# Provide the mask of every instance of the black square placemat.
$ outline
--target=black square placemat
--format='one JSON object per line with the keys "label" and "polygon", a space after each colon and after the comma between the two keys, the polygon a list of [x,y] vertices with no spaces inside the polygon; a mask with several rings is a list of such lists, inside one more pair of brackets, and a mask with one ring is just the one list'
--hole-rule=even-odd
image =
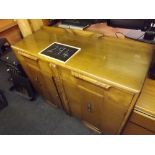
{"label": "black square placemat", "polygon": [[66,61],[74,54],[81,49],[79,48],[68,45],[59,43],[54,42],[56,43],[54,43],[47,48],[43,51],[40,53],[49,57],[51,57],[57,59],[64,62]]}

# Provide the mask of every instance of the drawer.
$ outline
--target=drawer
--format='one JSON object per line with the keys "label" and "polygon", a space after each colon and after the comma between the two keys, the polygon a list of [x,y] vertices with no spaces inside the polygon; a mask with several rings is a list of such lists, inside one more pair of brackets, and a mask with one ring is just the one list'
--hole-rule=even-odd
{"label": "drawer", "polygon": [[126,126],[125,127],[124,132],[123,130],[123,135],[153,135],[154,133],[138,125],[131,122],[128,122]]}
{"label": "drawer", "polygon": [[143,113],[136,110],[134,110],[130,118],[130,121],[147,129],[153,131],[151,132],[155,132],[155,117],[153,117]]}

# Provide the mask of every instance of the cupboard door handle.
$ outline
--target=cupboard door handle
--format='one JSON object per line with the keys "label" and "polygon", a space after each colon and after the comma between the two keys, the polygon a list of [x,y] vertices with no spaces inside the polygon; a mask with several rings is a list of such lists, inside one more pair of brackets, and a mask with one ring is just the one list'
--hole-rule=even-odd
{"label": "cupboard door handle", "polygon": [[56,64],[54,64],[50,63],[49,65],[52,69],[52,67],[55,68],[57,67]]}
{"label": "cupboard door handle", "polygon": [[81,74],[74,72],[72,72],[72,75],[76,78],[80,79],[93,84],[97,86],[101,87],[105,89],[109,89],[111,86],[102,82],[100,82],[96,80]]}
{"label": "cupboard door handle", "polygon": [[34,56],[28,54],[18,51],[18,55],[19,54],[22,56],[35,61],[38,61],[38,58]]}
{"label": "cupboard door handle", "polygon": [[36,76],[35,81],[38,81],[38,77],[37,78]]}
{"label": "cupboard door handle", "polygon": [[92,107],[90,103],[87,105],[87,110],[88,112],[92,112]]}

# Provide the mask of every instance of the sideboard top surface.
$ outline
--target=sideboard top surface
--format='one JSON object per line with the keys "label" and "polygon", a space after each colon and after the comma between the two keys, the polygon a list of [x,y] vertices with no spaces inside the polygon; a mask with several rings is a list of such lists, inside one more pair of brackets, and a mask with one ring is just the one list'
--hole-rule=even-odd
{"label": "sideboard top surface", "polygon": [[[17,43],[12,45],[13,49],[22,51],[48,61],[52,62],[56,64],[79,72],[83,74],[89,75],[91,77],[107,83],[113,85],[126,89],[132,92],[139,92],[141,89],[149,67],[152,57],[153,50],[153,46],[148,44],[135,41],[127,39],[119,39],[108,37],[104,37],[100,34],[92,32],[77,30],[66,29],[53,27],[42,27],[44,28],[27,37]],[[52,59],[43,56],[39,54],[40,52],[48,46],[54,42],[58,42],[63,44],[67,44],[71,46],[79,47],[81,50],[75,55],[65,63]]]}

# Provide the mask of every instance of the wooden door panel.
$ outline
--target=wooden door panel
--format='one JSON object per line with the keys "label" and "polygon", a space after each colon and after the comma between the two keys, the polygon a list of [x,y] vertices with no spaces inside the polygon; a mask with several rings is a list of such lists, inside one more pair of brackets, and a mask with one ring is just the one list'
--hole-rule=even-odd
{"label": "wooden door panel", "polygon": [[[98,84],[102,82],[96,82],[96,80],[88,78],[83,75],[81,76],[77,74],[72,75],[72,74],[71,70],[61,69],[61,78],[62,78],[65,91],[67,98],[69,102],[69,106],[71,110],[72,115],[73,115],[86,121],[87,121],[95,126],[100,129],[103,133],[108,134],[117,134],[124,120],[129,108],[134,95],[124,90],[118,89],[112,86],[103,83],[101,88]],[[88,109],[90,105],[91,107],[93,112],[89,112]],[[107,86],[109,87],[104,87]]]}
{"label": "wooden door panel", "polygon": [[66,78],[63,78],[64,75],[62,75],[61,78],[62,78],[62,82],[64,87],[65,94],[67,98],[69,109],[69,110],[73,116],[77,117],[78,118],[82,119],[81,114],[81,105],[80,96],[78,92],[77,94],[78,89],[77,91],[77,87],[74,79],[70,76]]}
{"label": "wooden door panel", "polygon": [[18,58],[30,80],[32,83],[32,84],[36,90],[39,94],[43,95],[44,98],[52,103],[61,107],[61,102],[59,98],[58,92],[57,91],[56,86],[54,82],[53,75],[49,67],[48,63],[44,62],[45,61],[40,60],[36,57],[19,51],[15,51]]}
{"label": "wooden door panel", "polygon": [[81,103],[82,119],[90,123],[99,128],[101,128],[101,124],[100,126],[102,119],[101,120],[102,115],[101,117],[102,108],[102,104],[104,104],[104,100],[103,95],[99,94],[84,87],[80,85],[78,85],[78,90],[76,90],[80,93],[80,97],[79,99]]}
{"label": "wooden door panel", "polygon": [[111,89],[107,92],[108,91],[104,91],[104,101],[105,103],[102,109],[102,111],[104,115],[104,117],[102,117],[102,125],[103,132],[106,134],[114,134],[118,133],[118,131],[127,113],[131,103],[133,96],[133,95],[127,93],[121,90],[115,89],[117,88],[109,88]]}
{"label": "wooden door panel", "polygon": [[49,92],[46,90],[44,78],[40,70],[39,63],[39,59],[34,56],[29,55],[25,53],[18,51],[17,50],[17,54],[19,61],[20,59],[21,64],[29,78],[32,83],[32,84],[37,92],[42,95],[47,99],[49,99]]}
{"label": "wooden door panel", "polygon": [[[126,91],[120,90],[111,86],[110,88],[106,89],[104,89],[100,87],[86,81],[80,79],[76,79],[76,85],[80,85],[84,87],[84,88],[88,90],[99,94],[103,96],[104,99],[101,101],[97,101],[99,102],[97,103],[102,102],[101,107],[102,108],[98,111],[98,115],[100,115],[103,117],[100,117],[100,129],[106,134],[116,134],[118,131],[123,121],[128,110],[133,97],[133,94],[127,93]],[[89,96],[89,93],[85,94],[85,96]],[[83,91],[81,94],[82,95]]]}
{"label": "wooden door panel", "polygon": [[45,90],[47,94],[47,99],[57,106],[61,107],[61,103],[60,98],[58,92],[56,88],[55,82],[53,78],[54,77],[52,77],[48,75],[46,75],[44,73],[45,88],[47,89]]}
{"label": "wooden door panel", "polygon": [[40,94],[42,94],[44,97],[45,95],[43,91],[43,83],[42,85],[43,79],[43,75],[42,77],[41,72],[34,67],[29,64],[28,65],[27,63],[26,68],[25,70],[29,78],[32,83],[32,84],[37,92]]}
{"label": "wooden door panel", "polygon": [[39,67],[41,71],[44,78],[45,91],[47,92],[47,99],[52,103],[59,107],[63,107],[62,106],[59,93],[58,92],[58,91],[54,77],[54,74],[48,62],[46,62],[42,60],[40,61],[39,62]]}

